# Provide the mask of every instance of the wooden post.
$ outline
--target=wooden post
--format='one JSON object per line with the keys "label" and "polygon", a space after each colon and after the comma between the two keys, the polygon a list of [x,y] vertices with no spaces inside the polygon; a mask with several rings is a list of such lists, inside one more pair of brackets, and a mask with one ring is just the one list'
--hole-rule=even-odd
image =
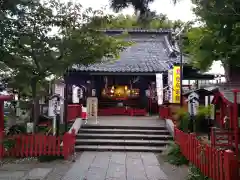
{"label": "wooden post", "polygon": [[0,159],[2,159],[4,155],[4,149],[3,145],[4,135],[4,108],[3,110],[4,106],[3,107],[4,102],[3,104],[4,101],[0,101]]}
{"label": "wooden post", "polygon": [[214,147],[216,146],[215,131],[216,127],[211,127],[211,146]]}
{"label": "wooden post", "polygon": [[4,101],[0,101],[0,132],[3,132],[4,130]]}
{"label": "wooden post", "polygon": [[224,165],[225,175],[225,180],[234,180],[238,179],[239,175],[238,177],[238,161],[234,154],[234,152],[230,150],[226,150],[224,153],[224,162],[222,163],[224,163],[223,167]]}
{"label": "wooden post", "polygon": [[233,116],[234,114],[233,123],[234,127],[235,141],[235,152],[238,156],[239,148],[238,149],[239,142],[239,136],[238,129],[239,131],[238,118],[238,107],[237,96],[237,92],[238,94],[239,90],[233,90],[234,96],[234,107]]}
{"label": "wooden post", "polygon": [[68,130],[68,83],[65,79],[64,97],[64,118],[63,116],[64,122],[64,129],[66,133]]}
{"label": "wooden post", "polygon": [[228,134],[229,132],[228,137],[228,143],[231,147],[233,144],[232,138],[233,136],[231,133],[231,129],[235,128],[234,127],[233,123],[234,119],[233,112],[233,107],[234,109],[233,105],[229,105],[229,129]]}

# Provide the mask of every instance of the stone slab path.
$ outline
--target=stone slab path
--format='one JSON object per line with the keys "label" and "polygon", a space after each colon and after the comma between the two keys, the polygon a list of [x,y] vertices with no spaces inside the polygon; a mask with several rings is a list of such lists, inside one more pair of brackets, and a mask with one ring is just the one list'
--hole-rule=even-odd
{"label": "stone slab path", "polygon": [[[37,160],[33,160],[21,159],[22,160],[18,160],[3,164],[2,167],[0,164],[0,180],[61,180],[68,171],[72,166],[74,163],[70,162],[72,161],[56,160],[57,161],[39,163]],[[80,153],[79,155],[76,156],[80,156]]]}
{"label": "stone slab path", "polygon": [[125,152],[89,152],[85,151],[76,161],[71,168],[65,175],[62,180],[167,180],[166,174],[162,171],[157,159],[154,153],[147,153]]}

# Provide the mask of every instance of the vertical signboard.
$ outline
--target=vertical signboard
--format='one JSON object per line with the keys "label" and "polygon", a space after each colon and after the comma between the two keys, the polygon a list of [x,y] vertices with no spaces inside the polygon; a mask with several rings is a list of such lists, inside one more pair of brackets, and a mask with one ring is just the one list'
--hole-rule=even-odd
{"label": "vertical signboard", "polygon": [[171,103],[173,102],[172,96],[173,92],[173,70],[171,69],[169,70],[168,71],[168,98],[166,98],[170,101],[168,102]]}
{"label": "vertical signboard", "polygon": [[72,88],[72,103],[76,104],[80,103],[79,102],[78,92],[80,88],[77,86],[73,85]]}
{"label": "vertical signboard", "polygon": [[98,112],[98,98],[96,97],[88,97],[87,100],[87,113],[89,118],[94,117],[96,120],[96,124],[98,121],[97,122]]}
{"label": "vertical signboard", "polygon": [[188,100],[188,111],[190,115],[196,115],[197,113],[197,112],[199,105],[199,95],[197,93],[193,92],[190,94],[189,93]]}
{"label": "vertical signboard", "polygon": [[180,83],[181,78],[180,77],[181,75],[180,70],[180,66],[174,66],[173,69],[173,91],[172,95],[174,96],[172,98],[173,102],[171,103],[180,103],[181,90]]}
{"label": "vertical signboard", "polygon": [[156,74],[156,85],[157,91],[158,105],[162,105],[163,103],[163,76],[160,72],[159,74]]}
{"label": "vertical signboard", "polygon": [[[60,101],[60,105],[63,106],[64,102],[63,100],[64,96],[64,90],[65,84],[61,83],[57,83],[53,85],[53,94],[58,94],[63,98]],[[51,99],[53,100],[49,100],[49,103],[48,116],[54,117],[55,116],[54,111],[54,109],[55,99]],[[61,120],[63,116],[64,115],[61,115]]]}

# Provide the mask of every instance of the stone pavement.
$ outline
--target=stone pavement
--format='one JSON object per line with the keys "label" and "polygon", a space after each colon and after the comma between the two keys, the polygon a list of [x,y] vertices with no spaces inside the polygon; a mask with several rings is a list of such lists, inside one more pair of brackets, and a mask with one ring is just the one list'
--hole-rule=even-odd
{"label": "stone pavement", "polygon": [[154,153],[147,153],[125,152],[89,152],[85,151],[76,161],[71,168],[65,175],[62,180],[167,180],[166,174],[162,171],[157,159]]}
{"label": "stone pavement", "polygon": [[16,162],[16,161],[3,164],[0,168],[0,180],[59,180],[63,178],[63,177],[66,173],[71,167],[73,163],[71,161],[57,160],[56,161],[40,163],[35,160],[31,160],[29,161],[19,160],[24,162]]}

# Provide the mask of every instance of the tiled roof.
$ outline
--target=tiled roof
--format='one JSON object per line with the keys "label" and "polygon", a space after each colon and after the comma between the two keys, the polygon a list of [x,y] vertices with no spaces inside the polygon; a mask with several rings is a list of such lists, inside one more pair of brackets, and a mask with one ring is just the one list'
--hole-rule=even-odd
{"label": "tiled roof", "polygon": [[[73,66],[72,70],[78,71],[99,72],[137,72],[150,72],[154,73],[159,72],[163,72],[167,70],[175,63],[179,62],[179,58],[176,56],[174,56],[174,52],[168,40],[168,34],[171,32],[168,30],[160,30],[156,31],[142,30],[132,30],[128,31],[129,37],[127,38],[134,42],[132,46],[128,47],[127,49],[120,53],[120,58],[112,62],[105,62],[94,64],[88,66],[78,65]],[[113,34],[122,33],[124,30],[107,30],[103,32]]]}

